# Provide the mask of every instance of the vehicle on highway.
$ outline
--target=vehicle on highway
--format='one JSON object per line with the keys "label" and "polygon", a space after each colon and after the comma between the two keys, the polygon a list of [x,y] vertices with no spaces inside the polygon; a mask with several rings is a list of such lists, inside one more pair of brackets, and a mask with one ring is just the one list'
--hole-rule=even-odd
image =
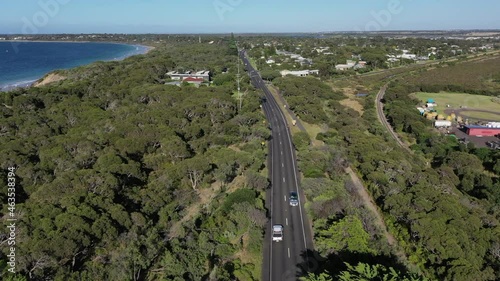
{"label": "vehicle on highway", "polygon": [[298,200],[298,196],[297,192],[292,192],[290,193],[289,202],[290,206],[298,206],[299,204]]}
{"label": "vehicle on highway", "polygon": [[283,225],[275,224],[277,225],[273,225],[272,231],[273,230],[272,240],[276,242],[279,242],[283,240],[283,229],[284,229]]}

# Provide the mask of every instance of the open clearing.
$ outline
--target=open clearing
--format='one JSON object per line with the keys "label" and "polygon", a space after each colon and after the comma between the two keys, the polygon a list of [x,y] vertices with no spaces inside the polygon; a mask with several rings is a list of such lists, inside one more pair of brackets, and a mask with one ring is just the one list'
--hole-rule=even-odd
{"label": "open clearing", "polygon": [[500,112],[493,112],[470,110],[459,110],[455,111],[455,113],[460,116],[471,119],[487,121],[500,121]]}
{"label": "open clearing", "polygon": [[[425,102],[429,99],[433,99],[437,104],[437,108],[438,113],[444,113],[444,110],[451,109],[458,109],[465,108],[471,111],[471,109],[475,109],[496,112],[500,112],[500,103],[496,103],[492,101],[494,97],[490,96],[479,95],[475,95],[460,93],[441,92],[439,93],[418,93],[412,94],[421,101]],[[447,105],[451,105],[448,109]]]}
{"label": "open clearing", "polygon": [[361,115],[364,113],[363,107],[359,102],[359,101],[352,99],[348,98],[350,99],[341,100],[339,103],[344,106],[347,107],[348,107],[356,111]]}

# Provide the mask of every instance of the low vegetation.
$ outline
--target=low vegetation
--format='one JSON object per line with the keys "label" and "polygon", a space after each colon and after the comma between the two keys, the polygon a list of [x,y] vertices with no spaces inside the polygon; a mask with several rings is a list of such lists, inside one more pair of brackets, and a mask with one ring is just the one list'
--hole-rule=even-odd
{"label": "low vegetation", "polygon": [[419,91],[432,93],[441,91],[467,93],[492,96],[496,96],[500,90],[499,76],[500,70],[500,56],[488,56],[483,58],[469,61],[460,61],[452,63],[440,65],[436,68],[421,71],[412,75],[405,76],[404,81],[409,85],[414,85],[419,88]]}

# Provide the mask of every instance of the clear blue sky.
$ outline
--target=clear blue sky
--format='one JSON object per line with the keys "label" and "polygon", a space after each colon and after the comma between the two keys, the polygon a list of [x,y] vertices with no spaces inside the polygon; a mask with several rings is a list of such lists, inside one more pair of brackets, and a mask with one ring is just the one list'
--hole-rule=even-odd
{"label": "clear blue sky", "polygon": [[181,33],[306,32],[366,30],[453,29],[500,29],[500,1],[494,0],[313,0],[123,0],[0,0],[0,33],[11,34],[16,33]]}

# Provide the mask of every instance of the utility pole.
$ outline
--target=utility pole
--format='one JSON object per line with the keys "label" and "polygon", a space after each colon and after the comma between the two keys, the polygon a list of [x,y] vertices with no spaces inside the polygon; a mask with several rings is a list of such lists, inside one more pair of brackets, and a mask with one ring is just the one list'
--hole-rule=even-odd
{"label": "utility pole", "polygon": [[239,109],[241,112],[242,102],[242,98],[240,90],[240,65],[239,61],[240,61],[238,57],[238,65],[237,82],[237,86],[239,102]]}
{"label": "utility pole", "polygon": [[240,66],[239,49],[237,43],[236,41],[236,43],[238,54],[238,58],[237,56],[238,63],[237,67],[238,71],[237,76],[237,88],[238,92],[239,106],[239,111],[241,111],[242,103],[242,96],[240,90]]}

